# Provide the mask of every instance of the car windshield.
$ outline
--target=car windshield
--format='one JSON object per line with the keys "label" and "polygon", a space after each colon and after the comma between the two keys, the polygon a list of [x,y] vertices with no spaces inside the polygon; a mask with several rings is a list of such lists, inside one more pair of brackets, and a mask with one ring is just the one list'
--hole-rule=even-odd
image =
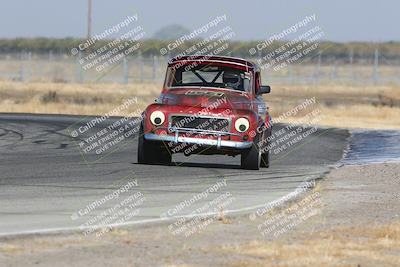
{"label": "car windshield", "polygon": [[241,91],[251,91],[251,74],[242,70],[230,67],[210,65],[202,65],[190,68],[186,65],[175,69],[173,67],[169,67],[167,79],[167,87],[170,88],[187,86],[214,87],[231,89]]}

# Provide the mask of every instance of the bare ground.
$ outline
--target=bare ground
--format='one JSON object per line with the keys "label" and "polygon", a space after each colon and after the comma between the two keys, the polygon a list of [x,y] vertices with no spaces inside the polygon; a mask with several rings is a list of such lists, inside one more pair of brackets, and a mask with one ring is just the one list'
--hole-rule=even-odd
{"label": "bare ground", "polygon": [[[266,217],[250,220],[248,215],[236,217],[223,217],[207,226],[200,232],[188,237],[171,235],[167,225],[160,225],[115,229],[100,239],[85,237],[80,233],[6,238],[0,239],[0,266],[171,266],[400,266],[400,164],[374,164],[359,166],[345,166],[332,171],[308,196],[315,194],[320,195],[320,202],[311,209],[317,213],[279,235],[270,234],[263,236],[257,226],[264,221]],[[301,203],[308,197],[304,196],[296,202],[290,204],[289,208]]]}

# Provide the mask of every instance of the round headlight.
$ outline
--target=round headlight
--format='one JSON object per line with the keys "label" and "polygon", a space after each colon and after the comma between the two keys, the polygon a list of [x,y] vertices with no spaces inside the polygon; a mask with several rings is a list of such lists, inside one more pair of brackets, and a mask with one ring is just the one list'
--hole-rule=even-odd
{"label": "round headlight", "polygon": [[244,132],[248,130],[250,125],[249,120],[245,118],[240,118],[236,120],[235,125],[235,129],[239,132]]}
{"label": "round headlight", "polygon": [[152,123],[153,124],[157,126],[161,125],[165,120],[165,116],[163,112],[159,111],[156,111],[152,112],[150,116],[150,120]]}

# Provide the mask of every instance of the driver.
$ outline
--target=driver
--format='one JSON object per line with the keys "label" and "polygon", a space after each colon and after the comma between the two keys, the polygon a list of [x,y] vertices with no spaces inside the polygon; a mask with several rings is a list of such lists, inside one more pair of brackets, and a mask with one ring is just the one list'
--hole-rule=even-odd
{"label": "driver", "polygon": [[226,70],[228,71],[224,71],[222,79],[225,86],[235,89],[235,90],[239,90],[243,91],[242,80],[241,75],[240,77],[240,72],[236,72],[231,70]]}

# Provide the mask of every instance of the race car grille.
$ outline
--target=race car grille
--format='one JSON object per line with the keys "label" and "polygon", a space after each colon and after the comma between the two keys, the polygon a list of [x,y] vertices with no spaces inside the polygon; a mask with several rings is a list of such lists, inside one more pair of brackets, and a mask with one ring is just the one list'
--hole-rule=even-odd
{"label": "race car grille", "polygon": [[172,116],[171,119],[171,125],[172,127],[188,129],[193,129],[213,131],[217,131],[228,132],[229,128],[229,120],[227,119],[211,117],[203,117],[183,116]]}

